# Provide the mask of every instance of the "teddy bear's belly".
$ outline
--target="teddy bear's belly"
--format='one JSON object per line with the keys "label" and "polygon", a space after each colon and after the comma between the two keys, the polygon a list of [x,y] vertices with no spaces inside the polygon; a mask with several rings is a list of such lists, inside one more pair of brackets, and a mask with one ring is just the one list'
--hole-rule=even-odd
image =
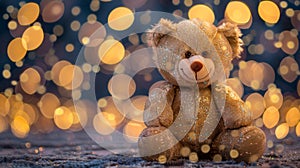
{"label": "teddy bear's belly", "polygon": [[[193,150],[197,151],[197,152],[201,150],[201,146],[204,144],[210,144],[214,137],[219,133],[221,129],[219,123],[214,129],[213,127],[207,132],[209,136],[205,141],[199,143],[199,139],[200,133],[204,125],[205,121],[207,118],[209,112],[211,100],[211,93],[210,88],[207,88],[199,90],[199,97],[198,101],[199,103],[199,107],[197,113],[197,118],[194,122],[193,126],[181,141],[182,144],[190,147],[194,147]],[[181,101],[180,95],[180,91],[176,89],[175,94],[176,94],[173,106],[174,113],[176,118],[179,112],[180,106],[180,99]]]}

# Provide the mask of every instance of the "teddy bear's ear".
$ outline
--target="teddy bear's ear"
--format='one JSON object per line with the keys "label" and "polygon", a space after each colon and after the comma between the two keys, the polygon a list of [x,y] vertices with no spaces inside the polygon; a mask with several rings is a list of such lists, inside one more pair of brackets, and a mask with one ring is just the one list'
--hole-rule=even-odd
{"label": "teddy bear's ear", "polygon": [[240,29],[235,25],[231,23],[227,22],[224,23],[218,27],[218,32],[223,33],[225,37],[226,37],[230,44],[233,52],[233,58],[238,57],[240,57],[240,54],[243,50],[241,46],[243,45],[243,41],[240,38],[242,34],[241,33]]}
{"label": "teddy bear's ear", "polygon": [[148,31],[148,39],[151,46],[158,46],[160,39],[161,39],[168,34],[176,29],[175,25],[169,20],[165,19],[161,19],[159,23],[152,28],[152,29]]}

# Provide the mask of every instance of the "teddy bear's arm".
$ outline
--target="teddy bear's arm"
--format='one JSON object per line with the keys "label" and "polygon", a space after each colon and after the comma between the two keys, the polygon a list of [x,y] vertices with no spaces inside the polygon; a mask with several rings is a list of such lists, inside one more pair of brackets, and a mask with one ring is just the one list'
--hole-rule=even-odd
{"label": "teddy bear's arm", "polygon": [[144,117],[145,125],[148,127],[156,127],[160,126],[169,127],[173,122],[173,115],[172,104],[174,97],[174,87],[170,84],[165,81],[160,83],[153,86],[152,87],[149,93],[149,97],[145,105]]}
{"label": "teddy bear's arm", "polygon": [[[251,124],[252,120],[252,114],[245,104],[231,87],[224,85],[226,84],[221,84],[216,87],[216,91],[222,94],[223,94],[222,98],[225,98],[225,107],[222,113],[222,117],[224,122],[224,125],[226,129],[230,129],[239,128],[243,126],[247,126]],[[220,96],[219,99],[221,99]],[[218,103],[221,104],[223,103]]]}

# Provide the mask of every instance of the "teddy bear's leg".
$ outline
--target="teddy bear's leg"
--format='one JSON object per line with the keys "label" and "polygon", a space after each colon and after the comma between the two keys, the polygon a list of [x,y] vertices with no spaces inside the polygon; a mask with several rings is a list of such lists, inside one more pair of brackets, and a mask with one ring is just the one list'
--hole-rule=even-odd
{"label": "teddy bear's leg", "polygon": [[141,134],[138,142],[139,152],[142,157],[147,160],[152,161],[157,161],[159,157],[164,157],[169,161],[173,159],[177,159],[180,155],[181,144],[179,142],[171,132],[166,128],[162,126],[158,126],[160,127],[149,127],[143,130]]}
{"label": "teddy bear's leg", "polygon": [[212,147],[216,153],[222,154],[221,155],[224,160],[233,159],[237,161],[254,162],[256,161],[262,156],[265,149],[266,143],[266,138],[264,132],[260,129],[254,126],[245,126],[247,127],[242,127],[238,129],[226,130],[219,134],[217,138],[214,141]]}

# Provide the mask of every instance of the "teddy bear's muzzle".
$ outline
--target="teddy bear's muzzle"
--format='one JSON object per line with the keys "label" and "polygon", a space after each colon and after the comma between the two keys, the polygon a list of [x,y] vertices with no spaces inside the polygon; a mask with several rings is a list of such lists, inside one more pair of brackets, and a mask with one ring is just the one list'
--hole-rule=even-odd
{"label": "teddy bear's muzzle", "polygon": [[201,83],[208,83],[210,80],[211,76],[214,72],[214,65],[211,59],[205,58],[199,55],[196,55],[188,59],[184,59],[180,61],[179,65],[180,73],[181,77],[187,81]]}

